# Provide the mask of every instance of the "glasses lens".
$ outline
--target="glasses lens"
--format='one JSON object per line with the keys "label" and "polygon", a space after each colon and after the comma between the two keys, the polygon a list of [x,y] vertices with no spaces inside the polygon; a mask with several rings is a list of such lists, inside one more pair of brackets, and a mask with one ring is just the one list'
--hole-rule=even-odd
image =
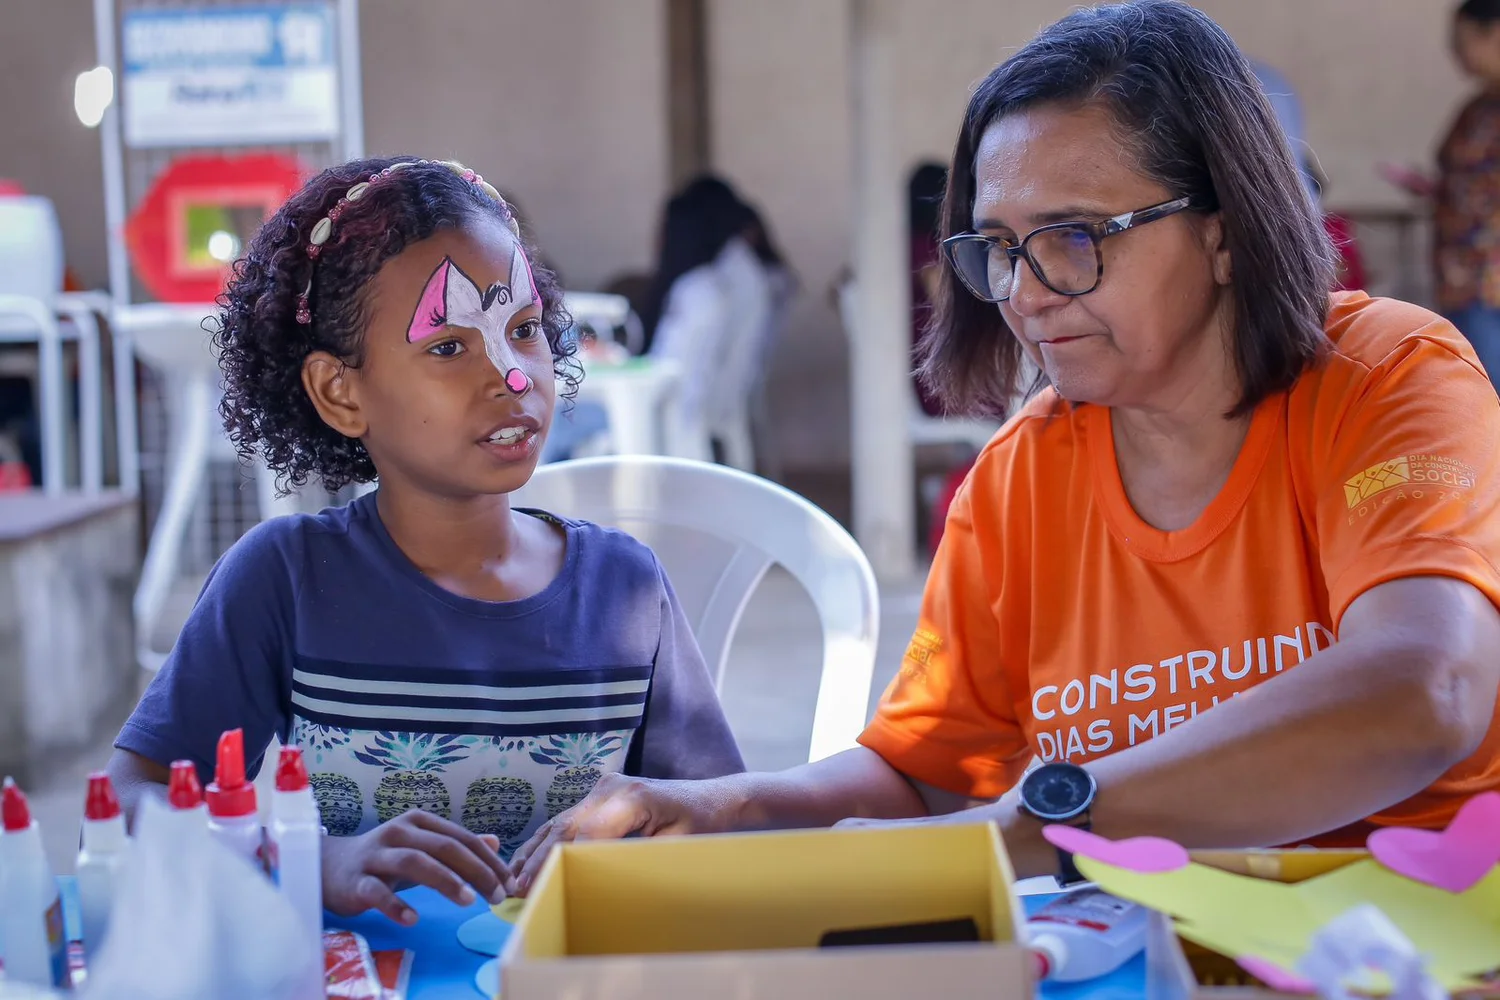
{"label": "glasses lens", "polygon": [[1082,228],[1064,227],[1035,233],[1027,242],[1026,248],[1048,286],[1060,294],[1082,294],[1092,290],[1098,281],[1100,265],[1097,247],[1090,233]]}
{"label": "glasses lens", "polygon": [[988,301],[1000,301],[1008,296],[1012,282],[1013,268],[1003,246],[982,237],[972,237],[954,241],[950,246],[952,262],[960,278],[973,294]]}

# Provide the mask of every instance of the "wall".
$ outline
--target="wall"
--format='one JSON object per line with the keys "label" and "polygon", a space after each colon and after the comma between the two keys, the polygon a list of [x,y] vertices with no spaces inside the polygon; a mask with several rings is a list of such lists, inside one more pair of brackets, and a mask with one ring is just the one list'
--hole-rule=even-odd
{"label": "wall", "polygon": [[[361,9],[366,145],[371,154],[403,152],[460,157],[515,195],[572,285],[594,288],[622,268],[646,268],[652,262],[655,219],[666,189],[665,44],[662,0],[555,0],[494,5],[483,0],[445,0],[440,4],[416,4],[403,0],[362,0]],[[95,64],[92,4],[85,0],[5,0],[0,55],[6,82],[0,93],[0,174],[55,200],[70,264],[88,286],[107,282],[99,134],[80,125],[71,106],[74,77]]]}
{"label": "wall", "polygon": [[372,154],[412,152],[427,156],[457,156],[517,199],[547,256],[561,268],[570,287],[595,288],[621,270],[646,270],[653,264],[655,223],[667,186],[666,45],[663,0],[550,0],[546,3],[469,0],[417,3],[406,0],[363,0],[361,18],[367,150]]}
{"label": "wall", "polygon": [[84,0],[4,0],[0,26],[0,66],[5,69],[0,95],[0,177],[19,181],[29,192],[49,196],[56,204],[69,265],[86,285],[101,286],[107,283],[101,155],[97,132],[80,125],[73,108],[73,88],[76,75],[96,65],[92,4]]}
{"label": "wall", "polygon": [[[777,411],[787,463],[812,466],[848,461],[848,432],[845,339],[826,300],[826,285],[846,261],[849,229],[846,2],[806,4],[791,0],[709,0],[711,89],[716,166],[765,207],[805,285],[792,328],[776,359]],[[1446,5],[1395,0],[1265,0],[1203,0],[1198,5],[1221,22],[1249,54],[1278,66],[1302,94],[1309,140],[1329,178],[1328,200],[1334,206],[1372,208],[1405,203],[1374,171],[1380,160],[1425,163],[1466,89],[1448,56]],[[1068,0],[944,0],[940,6],[908,0],[879,0],[881,20],[897,32],[907,53],[890,110],[902,156],[908,168],[928,158],[946,162],[971,87],[1037,31],[1075,6]]]}
{"label": "wall", "polygon": [[771,374],[772,421],[782,463],[795,469],[847,461],[849,432],[848,347],[830,302],[828,289],[848,257],[851,159],[847,68],[848,38],[845,3],[792,0],[709,0],[708,35],[713,162],[762,212],[802,286]]}

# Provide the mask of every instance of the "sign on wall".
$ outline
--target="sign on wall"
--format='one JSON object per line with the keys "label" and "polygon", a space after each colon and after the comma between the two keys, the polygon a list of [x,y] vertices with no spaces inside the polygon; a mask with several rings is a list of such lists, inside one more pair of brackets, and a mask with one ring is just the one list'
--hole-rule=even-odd
{"label": "sign on wall", "polygon": [[323,141],[339,134],[339,101],[333,11],[327,5],[302,3],[276,6],[131,10],[124,15],[122,41],[122,113],[126,144],[136,147],[214,145]]}

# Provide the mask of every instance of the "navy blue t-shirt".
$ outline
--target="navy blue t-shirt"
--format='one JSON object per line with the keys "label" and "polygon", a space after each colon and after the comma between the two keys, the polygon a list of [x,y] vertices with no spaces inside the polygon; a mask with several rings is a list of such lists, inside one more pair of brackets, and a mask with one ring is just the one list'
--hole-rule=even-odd
{"label": "navy blue t-shirt", "polygon": [[385,531],[371,493],[341,508],[265,521],[244,536],[217,564],[167,661],[115,743],[161,764],[190,758],[208,780],[221,731],[241,727],[255,770],[273,735],[302,748],[325,825],[331,834],[355,835],[416,806],[449,817],[476,832],[495,834],[507,851],[521,844],[540,823],[582,799],[604,771],[673,778],[706,778],[744,769],[702,657],[664,572],[651,550],[620,531],[537,513],[566,531],[564,568],[545,590],[524,600],[496,603],[460,597],[436,585],[412,564]]}

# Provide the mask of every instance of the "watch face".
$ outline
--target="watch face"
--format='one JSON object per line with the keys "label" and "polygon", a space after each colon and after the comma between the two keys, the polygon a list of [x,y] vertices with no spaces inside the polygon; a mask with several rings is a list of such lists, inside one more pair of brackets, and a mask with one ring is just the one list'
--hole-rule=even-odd
{"label": "watch face", "polygon": [[1054,764],[1041,766],[1026,777],[1021,790],[1021,797],[1028,810],[1042,820],[1061,821],[1073,818],[1089,806],[1096,789],[1092,776],[1084,769],[1073,765]]}

